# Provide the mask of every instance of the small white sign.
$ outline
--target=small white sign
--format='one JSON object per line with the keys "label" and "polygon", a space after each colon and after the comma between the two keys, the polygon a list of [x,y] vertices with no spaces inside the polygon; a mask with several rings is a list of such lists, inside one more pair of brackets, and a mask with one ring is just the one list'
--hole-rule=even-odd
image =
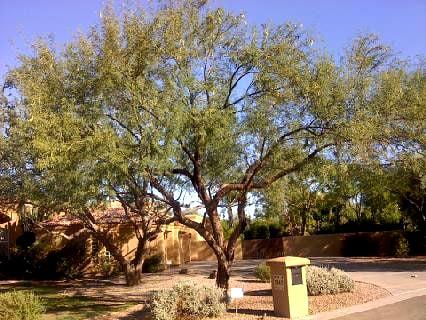
{"label": "small white sign", "polygon": [[244,297],[244,293],[242,288],[231,288],[230,291],[230,295],[231,299],[239,299]]}

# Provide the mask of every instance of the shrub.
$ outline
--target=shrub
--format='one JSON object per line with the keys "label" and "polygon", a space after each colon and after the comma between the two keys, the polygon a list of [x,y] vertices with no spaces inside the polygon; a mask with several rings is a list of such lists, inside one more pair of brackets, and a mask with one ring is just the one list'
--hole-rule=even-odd
{"label": "shrub", "polygon": [[178,305],[177,301],[179,297],[177,296],[177,292],[172,289],[163,289],[158,291],[153,294],[150,306],[152,315],[154,320],[173,320],[177,318]]}
{"label": "shrub", "polygon": [[349,292],[353,290],[354,286],[354,281],[343,271],[339,269],[333,268],[330,270],[326,268],[314,266],[307,266],[307,284],[308,294],[313,296],[317,295],[332,294],[336,294],[342,292]]}
{"label": "shrub", "polygon": [[396,235],[394,239],[393,238],[392,250],[393,255],[397,257],[407,257],[409,253],[410,249],[408,240],[401,234],[397,234],[399,235]]}
{"label": "shrub", "polygon": [[36,236],[34,232],[28,231],[26,231],[16,238],[16,245],[19,249],[23,250],[27,250],[34,244],[36,240]]}
{"label": "shrub", "polygon": [[9,259],[1,259],[0,264],[1,273],[0,278],[11,279],[40,279],[47,280],[65,278],[63,277],[74,278],[80,276],[85,266],[85,262],[86,242],[79,239],[74,239],[68,242],[64,247],[57,249],[52,248],[51,241],[38,240],[29,247],[25,249],[19,248],[12,248]]}
{"label": "shrub", "polygon": [[426,233],[421,231],[416,231],[414,232],[405,232],[404,235],[405,239],[407,239],[409,247],[410,254],[415,255],[426,255]]}
{"label": "shrub", "polygon": [[271,278],[271,274],[269,266],[266,265],[266,263],[262,262],[255,268],[255,277],[261,281],[264,282],[269,282]]}
{"label": "shrub", "polygon": [[106,257],[108,256],[100,255],[96,260],[95,268],[94,268],[96,273],[101,275],[102,277],[107,278],[114,276],[119,274],[119,270],[120,270],[119,266],[117,262],[111,258]]}
{"label": "shrub", "polygon": [[339,269],[335,268],[331,268],[330,272],[335,280],[338,284],[339,290],[339,292],[351,292],[354,288],[354,281],[343,271]]}
{"label": "shrub", "polygon": [[172,320],[191,317],[192,318],[219,317],[226,309],[226,306],[224,302],[224,294],[222,290],[216,287],[202,286],[198,285],[193,282],[181,282],[169,289],[164,289],[157,292],[153,295],[151,303],[151,310],[154,320]]}
{"label": "shrub", "polygon": [[282,228],[279,224],[275,223],[271,223],[269,226],[269,235],[271,239],[274,238],[279,238],[283,236],[284,234]]}
{"label": "shrub", "polygon": [[0,320],[38,320],[42,318],[42,314],[46,311],[39,297],[32,292],[18,291],[11,291],[13,292],[0,293]]}
{"label": "shrub", "polygon": [[245,231],[244,234],[244,239],[248,240],[257,239],[269,239],[270,237],[269,228],[269,224],[263,221],[256,221],[252,223],[251,223]]}
{"label": "shrub", "polygon": [[146,273],[155,273],[161,271],[165,270],[164,269],[163,259],[161,254],[156,254],[145,259],[144,263],[143,264],[142,271]]}

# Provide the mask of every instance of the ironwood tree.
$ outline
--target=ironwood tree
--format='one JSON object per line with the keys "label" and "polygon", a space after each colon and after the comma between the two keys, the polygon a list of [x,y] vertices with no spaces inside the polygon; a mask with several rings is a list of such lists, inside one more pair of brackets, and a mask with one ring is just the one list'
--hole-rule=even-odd
{"label": "ironwood tree", "polygon": [[[246,207],[254,193],[269,187],[284,177],[298,172],[319,157],[333,160],[337,152],[360,162],[383,154],[383,146],[397,140],[398,135],[423,133],[422,125],[410,126],[409,122],[425,103],[423,98],[416,100],[416,108],[403,102],[407,95],[424,90],[421,86],[410,86],[411,75],[402,64],[392,62],[390,49],[372,35],[359,36],[339,61],[316,46],[313,38],[297,24],[249,26],[243,15],[236,15],[221,8],[210,8],[206,2],[193,0],[158,6],[154,11],[131,9],[118,16],[109,8],[104,9],[101,24],[86,35],[80,35],[59,52],[51,45],[36,43],[34,54],[21,57],[21,65],[9,73],[8,82],[20,94],[16,106],[25,111],[21,121],[30,133],[31,152],[36,155],[34,167],[50,173],[58,183],[65,173],[70,186],[62,188],[67,203],[91,203],[91,199],[104,199],[104,193],[117,198],[142,190],[143,196],[162,203],[175,219],[198,232],[214,251],[218,261],[217,286],[227,288],[237,243],[247,224]],[[196,195],[203,208],[203,220],[198,222],[188,219],[182,209],[187,204],[183,195]],[[230,198],[237,218],[226,241],[218,208],[230,205]],[[410,110],[410,119],[398,117],[401,103]],[[391,129],[397,119],[398,131]]]}

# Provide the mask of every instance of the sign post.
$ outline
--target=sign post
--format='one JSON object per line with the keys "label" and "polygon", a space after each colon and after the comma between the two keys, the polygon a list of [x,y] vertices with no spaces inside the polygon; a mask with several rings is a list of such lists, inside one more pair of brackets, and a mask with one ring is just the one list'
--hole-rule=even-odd
{"label": "sign post", "polygon": [[237,304],[237,300],[242,298],[244,297],[244,293],[242,288],[231,288],[230,291],[230,295],[231,301],[235,299],[236,301],[236,306],[235,313],[237,314],[238,305]]}

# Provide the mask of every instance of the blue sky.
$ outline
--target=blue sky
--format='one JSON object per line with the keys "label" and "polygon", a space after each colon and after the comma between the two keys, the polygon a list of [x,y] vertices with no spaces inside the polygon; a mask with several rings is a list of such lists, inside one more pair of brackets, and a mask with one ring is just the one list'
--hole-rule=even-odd
{"label": "blue sky", "polygon": [[[426,55],[426,0],[345,0],[268,0],[214,0],[216,4],[237,12],[244,12],[249,22],[258,24],[267,22],[280,23],[288,20],[303,24],[304,27],[313,32],[320,39],[320,43],[336,56],[340,55],[354,37],[361,32],[373,32],[377,34],[403,56],[413,58],[417,55]],[[4,75],[8,66],[16,65],[16,57],[19,52],[28,52],[28,46],[38,36],[53,35],[57,42],[62,43],[70,39],[79,30],[86,31],[90,25],[97,23],[99,19],[99,13],[105,1],[101,0],[0,0],[0,80]],[[123,1],[115,1],[118,7]]]}

